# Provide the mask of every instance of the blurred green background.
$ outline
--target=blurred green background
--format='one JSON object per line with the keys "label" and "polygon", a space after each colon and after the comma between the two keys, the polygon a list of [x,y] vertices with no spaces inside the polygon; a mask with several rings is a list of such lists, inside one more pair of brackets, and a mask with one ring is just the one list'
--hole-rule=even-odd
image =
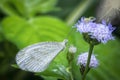
{"label": "blurred green background", "polygon": [[[71,31],[72,27],[81,16],[92,17],[90,16],[95,16],[98,5],[100,0],[0,0],[0,80],[44,80],[56,80],[61,77],[65,77],[68,76],[63,73],[55,72],[51,70],[55,69],[59,70],[60,68],[65,69],[68,65],[66,58],[66,52],[60,53],[50,65],[50,66],[45,72],[36,74],[34,73],[23,71],[19,69],[12,67],[11,65],[16,63],[15,60],[15,56],[19,50],[31,44],[44,41],[63,41],[67,36],[70,44],[72,44],[76,46],[78,51],[75,55],[75,59],[72,65],[72,71],[74,75],[75,80],[80,80],[81,76],[79,70],[79,66],[76,65],[77,56],[82,52],[86,52],[88,49],[88,44],[84,42],[80,33],[76,32],[76,30],[74,30],[70,33],[68,38],[68,33]],[[91,70],[87,76],[87,80],[120,80],[120,47],[119,32],[120,34],[119,24],[115,24],[115,26],[117,26],[116,30],[113,34],[117,37],[114,41],[110,41],[106,44],[101,44],[95,47],[94,52],[96,54],[100,64],[98,68],[94,69]]]}

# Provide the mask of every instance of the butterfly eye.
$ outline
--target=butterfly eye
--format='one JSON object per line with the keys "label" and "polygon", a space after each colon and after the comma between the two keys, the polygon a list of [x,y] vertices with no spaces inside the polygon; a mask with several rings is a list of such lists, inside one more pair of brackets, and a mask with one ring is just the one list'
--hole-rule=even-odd
{"label": "butterfly eye", "polygon": [[49,65],[51,62],[57,55],[59,53],[64,49],[66,44],[66,43],[69,41],[65,39],[63,42],[43,42],[31,45],[19,51],[16,56],[16,60],[17,64],[22,70],[34,72],[41,72],[45,70]]}

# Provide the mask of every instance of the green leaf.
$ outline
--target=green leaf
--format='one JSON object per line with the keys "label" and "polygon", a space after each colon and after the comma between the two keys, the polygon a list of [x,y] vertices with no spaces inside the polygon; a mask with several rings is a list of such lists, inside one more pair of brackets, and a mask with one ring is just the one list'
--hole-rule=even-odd
{"label": "green leaf", "polygon": [[[98,56],[96,57],[99,59],[100,65],[98,68],[98,70],[92,72],[92,75],[97,75],[97,76],[93,78],[98,79],[96,78],[101,77],[106,80],[119,80],[120,73],[119,68],[120,67],[119,60],[120,55],[119,51],[120,43],[117,38],[116,40],[110,41],[106,44],[105,45],[103,44],[100,45],[95,47],[95,54],[96,52]],[[96,74],[93,73],[96,72]],[[99,77],[98,75],[99,73]],[[104,75],[105,74],[107,75]]]}
{"label": "green leaf", "polygon": [[4,41],[3,40],[3,36],[2,32],[1,23],[0,24],[0,42]]}
{"label": "green leaf", "polygon": [[4,41],[3,40],[2,34],[0,34],[0,42]]}
{"label": "green leaf", "polygon": [[[22,18],[14,16],[15,17],[7,17],[7,18],[3,20],[2,25],[3,30],[4,34],[7,39],[8,40],[12,42],[17,45],[20,49],[24,47],[37,42],[46,41],[61,41],[59,42],[63,41],[66,36],[67,35],[69,31],[69,27],[64,23],[60,20],[59,19],[48,16],[44,16],[28,19],[30,20],[26,20]],[[64,53],[60,53],[54,60],[48,69],[45,71],[43,75],[48,75],[52,76],[50,75],[56,76],[56,71],[55,73],[54,70],[55,69],[59,69],[59,67],[60,65],[66,67],[67,65],[66,55],[65,52]],[[58,77],[60,75],[58,74],[57,74]]]}
{"label": "green leaf", "polygon": [[29,19],[30,20],[26,20],[22,18],[18,17],[14,16],[16,17],[7,17],[7,18],[3,20],[2,24],[3,28],[3,31],[5,35],[8,40],[14,43],[20,48],[22,48],[29,45],[37,42],[46,41],[63,41],[67,34],[68,34],[69,28],[60,20],[59,19],[47,16],[43,16]]}
{"label": "green leaf", "polygon": [[[53,61],[53,62],[51,63],[51,66],[49,66],[49,68],[45,71],[41,73],[36,73],[36,75],[46,75],[44,77],[46,76],[46,77],[48,77],[48,78],[52,76],[53,77],[58,79],[63,79],[63,80],[70,80],[70,75],[69,72],[67,70],[66,66],[62,65],[61,64],[63,64],[63,62],[61,63],[61,62],[58,63],[58,62],[56,62],[56,60]],[[55,58],[58,59],[58,57]],[[59,63],[61,63],[60,65]],[[52,72],[52,75],[51,72]],[[60,61],[62,61],[60,60]],[[50,70],[52,70],[50,71]],[[51,68],[51,69],[50,68]]]}
{"label": "green leaf", "polygon": [[37,12],[38,13],[45,13],[56,10],[57,9],[59,9],[55,7],[55,6],[57,2],[57,0],[12,0],[13,3],[21,14],[24,16],[29,17],[35,16]]}
{"label": "green leaf", "polygon": [[19,68],[17,64],[12,64],[11,66],[15,68]]}
{"label": "green leaf", "polygon": [[45,76],[41,76],[45,79],[43,80],[57,80],[59,78],[54,77],[46,76],[48,77]]}
{"label": "green leaf", "polygon": [[2,11],[11,16],[16,15],[23,16],[27,18],[33,17],[34,16],[38,13],[46,13],[52,11],[58,10],[60,8],[55,7],[55,6],[57,2],[57,0],[2,0],[0,4],[0,9],[1,7]]}
{"label": "green leaf", "polygon": [[18,15],[18,12],[13,8],[13,4],[12,3],[10,0],[1,0],[0,3],[0,9],[6,14],[11,16],[16,15]]}

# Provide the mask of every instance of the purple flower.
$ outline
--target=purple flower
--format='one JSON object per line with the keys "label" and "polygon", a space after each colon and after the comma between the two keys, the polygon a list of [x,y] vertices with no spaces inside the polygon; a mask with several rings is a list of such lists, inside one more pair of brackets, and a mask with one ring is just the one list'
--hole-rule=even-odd
{"label": "purple flower", "polygon": [[116,29],[115,28],[114,29],[110,23],[107,25],[105,21],[102,21],[102,23],[95,23],[94,20],[87,20],[87,19],[82,17],[80,21],[78,21],[78,23],[74,26],[78,29],[76,30],[79,31],[81,33],[88,33],[88,36],[89,34],[92,39],[97,39],[99,43],[100,42],[105,43],[109,40],[113,40],[115,38],[112,36],[112,32]]}
{"label": "purple flower", "polygon": [[[78,65],[82,65],[82,66],[86,67],[88,56],[88,52],[84,52],[86,53],[83,53],[78,56],[78,60],[77,63]],[[89,63],[89,68],[95,68],[99,65],[98,61],[94,55],[93,53],[91,56],[90,65]]]}

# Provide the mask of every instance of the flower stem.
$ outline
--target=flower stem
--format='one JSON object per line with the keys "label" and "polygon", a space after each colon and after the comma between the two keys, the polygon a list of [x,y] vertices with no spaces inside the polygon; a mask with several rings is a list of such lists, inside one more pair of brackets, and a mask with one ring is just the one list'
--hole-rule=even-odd
{"label": "flower stem", "polygon": [[72,70],[70,68],[70,80],[74,80],[73,77]]}
{"label": "flower stem", "polygon": [[68,69],[70,76],[70,80],[75,80],[73,79],[72,68],[72,63],[74,56],[72,53],[67,53],[67,58],[69,66],[69,69]]}
{"label": "flower stem", "polygon": [[85,80],[87,74],[89,69],[89,66],[91,58],[92,53],[94,46],[93,44],[90,44],[89,52],[87,62],[84,73],[83,72],[82,80]]}

